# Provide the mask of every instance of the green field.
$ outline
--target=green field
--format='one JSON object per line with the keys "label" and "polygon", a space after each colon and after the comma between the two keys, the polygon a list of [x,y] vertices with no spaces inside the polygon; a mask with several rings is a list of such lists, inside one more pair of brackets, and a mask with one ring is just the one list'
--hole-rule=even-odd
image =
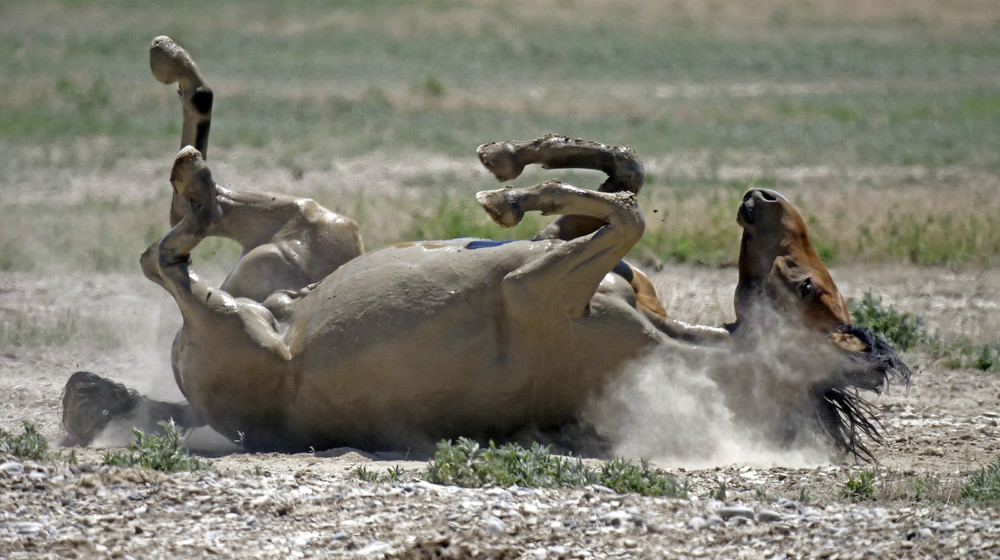
{"label": "green field", "polygon": [[[0,269],[131,269],[141,249],[166,227],[167,175],[180,135],[180,109],[172,89],[157,83],[149,73],[146,48],[154,35],[167,34],[189,49],[216,92],[210,163],[225,166],[219,182],[304,193],[358,220],[370,248],[412,237],[527,236],[542,222],[533,220],[515,232],[499,232],[475,207],[472,192],[495,185],[484,173],[421,170],[421,161],[474,162],[474,147],[490,140],[533,138],[549,132],[632,145],[647,163],[648,177],[642,196],[649,227],[634,257],[651,262],[734,263],[740,234],[733,218],[741,192],[754,184],[777,188],[800,204],[823,255],[832,263],[876,261],[994,267],[1000,251],[1000,4],[964,1],[815,2],[771,0],[747,6],[738,1],[604,2],[594,0],[439,2],[219,2],[3,2],[0,13]],[[405,180],[392,172],[340,177],[342,166],[368,158],[387,168],[409,166]],[[564,175],[582,187],[600,182],[590,175]],[[217,242],[206,249],[232,255],[233,248]],[[354,189],[325,188],[331,176]]]}

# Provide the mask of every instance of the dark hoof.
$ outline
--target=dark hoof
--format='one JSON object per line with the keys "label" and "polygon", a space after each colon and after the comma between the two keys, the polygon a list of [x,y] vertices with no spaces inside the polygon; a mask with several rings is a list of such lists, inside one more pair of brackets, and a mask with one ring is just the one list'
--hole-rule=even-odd
{"label": "dark hoof", "polygon": [[70,376],[63,393],[63,411],[62,422],[72,442],[79,445],[87,445],[105,428],[112,419],[123,417],[135,409],[140,401],[140,396],[136,391],[128,389],[123,385],[101,377],[89,372],[79,371]]}

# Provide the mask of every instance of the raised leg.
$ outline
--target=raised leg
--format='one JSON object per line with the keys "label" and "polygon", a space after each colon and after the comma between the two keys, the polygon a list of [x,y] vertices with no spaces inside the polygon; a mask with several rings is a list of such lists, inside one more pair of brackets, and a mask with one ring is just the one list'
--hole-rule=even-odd
{"label": "raised leg", "polygon": [[244,192],[224,188],[214,183],[204,163],[210,125],[213,94],[188,53],[170,38],[160,35],[150,45],[150,66],[155,79],[167,84],[177,83],[183,108],[182,153],[188,145],[195,150],[178,158],[193,158],[192,153],[199,153],[198,172],[208,179],[211,189],[185,190],[185,182],[170,181],[174,187],[170,212],[170,225],[175,226],[191,212],[206,212],[208,206],[220,219],[199,222],[208,224],[203,234],[230,238],[241,244],[244,253],[222,287],[236,297],[245,297],[260,302],[276,290],[298,290],[320,281],[342,264],[364,252],[358,226],[351,220],[328,210],[312,200],[271,193]]}
{"label": "raised leg", "polygon": [[[611,146],[581,139],[573,139],[556,135],[548,135],[532,141],[517,141],[495,142],[480,146],[477,151],[480,160],[494,175],[500,181],[509,181],[519,176],[528,164],[539,164],[548,169],[578,168],[602,171],[608,175],[608,179],[599,187],[598,191],[610,193],[627,191],[637,195],[644,181],[644,169],[641,161],[630,146]],[[599,218],[575,214],[560,216],[541,232],[538,237],[568,240],[592,233],[603,225]]]}
{"label": "raised leg", "polygon": [[555,181],[548,181],[535,186],[518,189],[508,188],[477,193],[477,199],[496,222],[505,227],[516,225],[527,211],[539,211],[544,214],[579,215],[597,220],[603,225],[590,234],[567,241],[508,275],[504,281],[504,294],[513,302],[529,302],[546,301],[564,311],[567,316],[580,316],[584,314],[601,280],[614,268],[641,237],[644,227],[644,220],[634,194],[630,192],[609,193],[580,189]]}
{"label": "raised leg", "polygon": [[[208,140],[214,94],[201,75],[189,54],[169,37],[160,36],[154,39],[150,47],[150,67],[155,78],[165,84],[178,83],[178,92],[182,103],[183,121],[180,147],[191,146],[200,152],[203,158],[207,157]],[[183,202],[175,191],[170,212],[170,226],[176,225],[182,217],[183,212],[180,206]]]}

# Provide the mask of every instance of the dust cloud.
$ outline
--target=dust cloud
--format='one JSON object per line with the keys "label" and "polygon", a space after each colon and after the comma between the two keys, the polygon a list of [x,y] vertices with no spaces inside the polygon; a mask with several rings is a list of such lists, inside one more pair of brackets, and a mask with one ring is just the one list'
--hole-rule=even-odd
{"label": "dust cloud", "polygon": [[638,459],[644,457],[664,466],[702,468],[740,463],[764,467],[807,467],[830,462],[836,452],[813,418],[813,387],[828,373],[843,365],[843,357],[823,339],[780,327],[767,330],[767,337],[753,346],[748,344],[731,352],[677,352],[662,347],[626,365],[624,372],[586,411],[586,418],[600,436],[611,442],[612,454]]}

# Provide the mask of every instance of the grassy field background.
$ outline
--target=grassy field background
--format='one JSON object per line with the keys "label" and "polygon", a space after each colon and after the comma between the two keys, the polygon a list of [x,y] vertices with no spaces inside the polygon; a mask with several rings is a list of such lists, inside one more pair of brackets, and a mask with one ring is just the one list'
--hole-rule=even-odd
{"label": "grassy field background", "polygon": [[[157,83],[148,72],[147,46],[154,36],[167,33],[190,51],[217,93],[209,160],[222,184],[305,194],[359,221],[369,249],[404,239],[476,235],[500,238],[530,236],[542,222],[534,218],[513,232],[501,231],[475,206],[473,192],[496,185],[476,164],[474,148],[487,141],[532,138],[551,132],[634,146],[648,167],[642,198],[649,226],[633,257],[648,263],[683,262],[732,265],[738,250],[737,203],[746,187],[762,185],[783,191],[803,209],[822,254],[832,264],[877,262],[992,268],[1000,260],[1000,4],[987,1],[796,1],[677,0],[672,2],[563,0],[553,2],[436,0],[423,2],[174,2],[170,3],[7,1],[0,10],[0,270],[137,270],[137,254],[165,231],[169,167],[178,147],[181,111],[173,89]],[[236,257],[235,246],[213,240],[200,249],[228,265]],[[596,186],[601,179],[587,174],[559,174],[578,186]],[[518,184],[546,176],[535,172]]]}

